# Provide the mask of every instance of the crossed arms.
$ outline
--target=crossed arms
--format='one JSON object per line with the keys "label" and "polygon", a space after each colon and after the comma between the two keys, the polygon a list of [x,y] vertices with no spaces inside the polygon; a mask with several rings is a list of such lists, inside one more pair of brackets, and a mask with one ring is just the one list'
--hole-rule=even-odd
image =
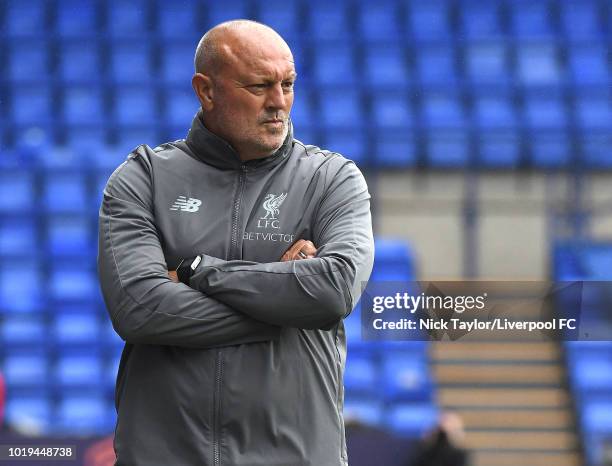
{"label": "crossed arms", "polygon": [[[153,215],[152,190],[147,160],[141,155],[128,160],[108,181],[100,211],[98,269],[103,294],[114,328],[125,341],[132,343],[170,345],[204,348],[271,340],[277,338],[281,327],[294,327],[308,329],[330,329],[349,313],[359,297],[361,282],[367,280],[372,266],[373,246],[367,187],[360,173],[352,163],[347,163],[338,169],[324,195],[316,218],[313,238],[318,247],[317,252],[299,245],[289,249],[279,262],[259,263],[238,260],[230,262],[206,255],[187,285],[173,281],[169,276]],[[298,260],[298,248],[308,253],[306,259]]]}

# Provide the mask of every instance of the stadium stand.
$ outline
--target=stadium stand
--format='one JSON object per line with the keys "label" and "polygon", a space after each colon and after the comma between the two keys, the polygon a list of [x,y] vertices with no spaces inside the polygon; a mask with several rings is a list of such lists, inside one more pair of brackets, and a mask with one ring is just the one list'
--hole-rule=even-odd
{"label": "stadium stand", "polygon": [[[248,17],[267,22],[284,34],[295,49],[299,76],[293,116],[297,138],[347,154],[365,169],[502,170],[522,169],[599,171],[612,169],[612,107],[610,45],[612,5],[608,0],[468,0],[302,1],[225,0],[221,2],[142,0],[0,0],[0,123],[0,368],[8,384],[7,420],[47,434],[93,434],[113,431],[113,389],[121,342],[109,324],[94,275],[96,214],[105,180],[135,146],[184,137],[197,106],[189,85],[194,49],[204,28],[231,18]],[[349,349],[346,376],[346,415],[411,436],[420,435],[437,420],[436,385],[429,371],[429,346],[419,341],[401,345],[362,341],[359,307],[345,320]],[[566,344],[568,368],[586,450],[593,465],[601,457],[604,439],[612,437],[612,356],[609,345]],[[612,265],[609,245],[587,248],[572,243],[553,250],[555,279],[605,278]],[[373,280],[415,280],[413,251],[402,242],[378,239]]]}

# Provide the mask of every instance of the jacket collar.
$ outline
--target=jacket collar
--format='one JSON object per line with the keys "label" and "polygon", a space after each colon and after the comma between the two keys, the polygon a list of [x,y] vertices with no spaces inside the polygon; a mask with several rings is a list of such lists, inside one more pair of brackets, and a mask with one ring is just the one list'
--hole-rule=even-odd
{"label": "jacket collar", "polygon": [[243,167],[257,168],[266,166],[270,168],[276,165],[285,159],[291,152],[293,145],[293,130],[291,121],[289,121],[289,128],[287,136],[281,147],[273,154],[264,158],[256,159],[243,162],[233,147],[226,141],[208,130],[204,125],[202,118],[202,112],[200,109],[195,116],[186,139],[187,144],[193,153],[194,158],[200,161],[216,167],[220,169],[239,169]]}

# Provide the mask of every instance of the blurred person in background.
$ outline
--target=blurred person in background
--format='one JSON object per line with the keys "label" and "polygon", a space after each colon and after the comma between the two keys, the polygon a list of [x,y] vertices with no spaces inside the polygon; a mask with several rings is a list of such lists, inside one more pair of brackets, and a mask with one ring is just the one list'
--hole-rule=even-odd
{"label": "blurred person in background", "polygon": [[290,119],[296,75],[292,53],[283,39],[270,27],[242,19],[218,25],[205,34],[197,47],[192,84],[201,106],[186,139],[155,147],[139,146],[108,180],[100,210],[98,272],[106,304],[116,332],[125,340],[116,387],[117,426],[114,443],[117,466],[220,465],[247,464],[251,466],[347,465],[343,418],[343,374],[346,351],[343,318],[353,309],[373,264],[373,244],[368,187],[356,165],[342,156],[295,140]]}
{"label": "blurred person in background", "polygon": [[469,466],[469,456],[467,451],[464,447],[465,437],[465,433],[463,421],[459,415],[450,412],[442,413],[438,426],[423,440],[420,446],[420,452],[417,456],[416,460],[410,465],[415,466]]}

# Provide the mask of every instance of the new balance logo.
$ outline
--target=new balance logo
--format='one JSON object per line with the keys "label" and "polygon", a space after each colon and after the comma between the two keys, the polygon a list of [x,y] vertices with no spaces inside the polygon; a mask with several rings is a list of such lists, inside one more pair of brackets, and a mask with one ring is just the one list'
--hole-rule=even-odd
{"label": "new balance logo", "polygon": [[185,212],[197,212],[202,203],[202,201],[198,199],[192,198],[187,198],[184,196],[179,196],[172,206],[170,208],[171,211],[179,210]]}

